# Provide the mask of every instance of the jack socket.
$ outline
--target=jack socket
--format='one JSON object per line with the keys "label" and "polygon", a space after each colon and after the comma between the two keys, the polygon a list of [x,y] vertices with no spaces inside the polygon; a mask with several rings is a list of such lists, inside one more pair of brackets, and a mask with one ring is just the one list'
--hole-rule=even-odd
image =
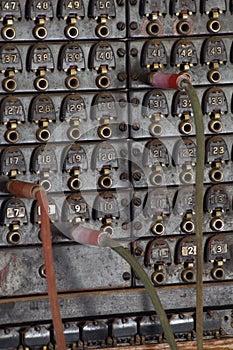
{"label": "jack socket", "polygon": [[221,280],[225,277],[225,273],[223,268],[218,266],[214,268],[211,271],[212,278],[215,280]]}
{"label": "jack socket", "polygon": [[48,81],[46,78],[43,77],[39,77],[35,79],[34,84],[35,88],[40,91],[44,91],[47,90],[48,86],[49,86]]}
{"label": "jack socket", "polygon": [[220,31],[221,29],[221,22],[220,24],[219,20],[215,19],[212,19],[207,22],[207,27],[208,31],[212,33],[216,33]]}
{"label": "jack socket", "polygon": [[50,139],[51,135],[50,131],[48,130],[50,129],[45,128],[41,128],[36,131],[36,136],[39,141],[46,142]]}
{"label": "jack socket", "polygon": [[65,80],[65,84],[67,88],[71,90],[75,90],[79,87],[80,83],[79,78],[75,75],[72,75],[68,76]]}
{"label": "jack socket", "polygon": [[15,80],[11,78],[7,78],[3,80],[2,85],[3,89],[6,91],[10,92],[14,92],[16,90],[17,86],[17,84]]}
{"label": "jack socket", "polygon": [[96,27],[95,31],[96,35],[100,38],[107,38],[109,36],[110,32],[109,27],[105,24],[100,24]]}
{"label": "jack socket", "polygon": [[151,229],[152,233],[157,235],[161,235],[165,232],[165,228],[162,222],[158,221],[156,223],[152,225]]}
{"label": "jack socket", "polygon": [[223,173],[221,169],[217,168],[213,168],[209,173],[210,180],[214,182],[221,182],[223,179]]}
{"label": "jack socket", "polygon": [[222,131],[222,124],[221,120],[217,119],[214,119],[210,120],[208,124],[209,130],[213,132],[218,133]]}
{"label": "jack socket", "polygon": [[7,142],[12,143],[16,143],[19,139],[19,134],[17,130],[15,129],[10,129],[6,131],[4,135],[5,138]]}
{"label": "jack socket", "polygon": [[15,38],[16,34],[15,28],[12,26],[4,26],[1,31],[1,36],[2,34],[3,39],[7,40],[11,40]]}
{"label": "jack socket", "polygon": [[69,139],[73,140],[77,140],[81,137],[81,133],[79,128],[77,127],[70,127],[67,131],[67,135]]}
{"label": "jack socket", "polygon": [[159,22],[157,21],[153,21],[148,24],[146,29],[148,34],[151,35],[156,36],[161,33],[161,26]]}
{"label": "jack socket", "polygon": [[107,125],[103,125],[99,127],[97,131],[99,137],[103,139],[109,139],[112,135],[112,129]]}
{"label": "jack socket", "polygon": [[217,70],[210,70],[207,75],[207,77],[209,81],[209,82],[214,83],[218,83],[221,79],[221,73]]}
{"label": "jack socket", "polygon": [[22,234],[18,231],[11,231],[13,232],[9,232],[7,235],[7,241],[9,244],[16,245],[20,243],[22,239]]}
{"label": "jack socket", "polygon": [[108,175],[104,175],[100,177],[98,183],[100,187],[104,189],[108,189],[112,187],[113,182],[110,176]]}
{"label": "jack socket", "polygon": [[74,39],[78,37],[79,33],[79,31],[77,27],[73,25],[68,25],[67,27],[66,25],[64,32],[65,36],[69,39]]}
{"label": "jack socket", "polygon": [[109,77],[106,75],[99,75],[96,79],[96,85],[100,88],[108,88],[110,86],[110,82],[111,82]]}
{"label": "jack socket", "polygon": [[210,221],[210,225],[211,229],[215,231],[219,231],[223,230],[224,226],[224,222],[220,217],[216,217],[214,218]]}
{"label": "jack socket", "polygon": [[188,269],[183,270],[181,276],[183,281],[188,283],[193,282],[194,278],[194,272],[193,270],[188,268]]}
{"label": "jack socket", "polygon": [[33,30],[33,35],[36,39],[41,40],[45,39],[46,38],[48,33],[46,28],[43,26],[35,26]]}
{"label": "jack socket", "polygon": [[192,183],[193,179],[193,173],[189,171],[184,171],[186,172],[182,172],[180,175],[180,181],[183,183],[188,184]]}
{"label": "jack socket", "polygon": [[164,177],[162,173],[156,172],[157,173],[152,173],[150,176],[150,180],[151,184],[156,186],[157,184],[157,186],[161,185],[164,181]]}
{"label": "jack socket", "polygon": [[71,190],[76,191],[80,189],[82,185],[81,180],[77,177],[71,177],[68,181],[68,186],[70,189]]}
{"label": "jack socket", "polygon": [[192,124],[190,122],[186,121],[182,121],[179,125],[179,132],[186,135],[191,133],[193,128],[192,129]]}
{"label": "jack socket", "polygon": [[164,283],[165,279],[165,275],[162,271],[158,270],[158,271],[153,272],[151,276],[151,279],[154,284],[160,285]]}
{"label": "jack socket", "polygon": [[190,34],[191,30],[191,26],[189,22],[184,20],[179,22],[178,21],[177,28],[177,32],[182,35],[186,35]]}
{"label": "jack socket", "polygon": [[42,186],[46,192],[50,190],[52,187],[51,182],[49,180],[45,179],[40,182],[40,186]]}
{"label": "jack socket", "polygon": [[149,131],[152,136],[154,136],[161,135],[162,131],[162,129],[161,125],[156,123],[152,123],[149,127]]}
{"label": "jack socket", "polygon": [[188,233],[192,233],[194,230],[194,225],[193,221],[186,219],[182,221],[181,226],[181,230],[184,232]]}

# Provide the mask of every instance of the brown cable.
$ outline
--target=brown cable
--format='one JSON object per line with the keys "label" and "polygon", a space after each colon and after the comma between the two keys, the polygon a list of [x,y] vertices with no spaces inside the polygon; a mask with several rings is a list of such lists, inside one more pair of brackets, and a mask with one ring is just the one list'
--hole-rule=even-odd
{"label": "brown cable", "polygon": [[66,350],[66,343],[63,331],[63,326],[61,318],[60,308],[57,290],[56,283],[55,272],[53,260],[52,240],[50,226],[50,222],[48,214],[48,201],[46,193],[43,189],[41,189],[35,193],[36,198],[40,207],[41,213],[41,235],[45,267],[48,292],[53,323],[56,338],[57,348],[59,350]]}

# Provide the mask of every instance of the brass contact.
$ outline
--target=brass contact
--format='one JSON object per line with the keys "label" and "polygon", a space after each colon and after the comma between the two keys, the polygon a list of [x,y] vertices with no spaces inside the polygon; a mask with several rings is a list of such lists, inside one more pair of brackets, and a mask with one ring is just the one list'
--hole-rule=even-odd
{"label": "brass contact", "polygon": [[110,225],[104,225],[101,227],[101,231],[102,230],[109,233],[109,234],[113,234],[113,227]]}
{"label": "brass contact", "polygon": [[160,222],[156,222],[151,228],[152,233],[158,235],[162,235],[164,233],[165,229],[164,225],[162,225],[164,224]]}
{"label": "brass contact", "polygon": [[38,90],[43,91],[47,90],[48,86],[49,86],[48,81],[46,78],[42,77],[39,77],[35,79],[34,84],[35,88]]}
{"label": "brass contact", "polygon": [[181,225],[181,229],[183,232],[190,233],[194,231],[194,225],[193,221],[185,219],[185,220],[182,221]]}
{"label": "brass contact", "polygon": [[219,231],[223,230],[224,226],[224,220],[223,222],[222,218],[218,217],[213,218],[210,222],[210,225],[211,229],[215,231]]}
{"label": "brass contact", "polygon": [[181,123],[179,125],[179,129],[180,133],[184,134],[186,135],[191,133],[193,128],[192,129],[192,124],[190,122],[186,121],[181,121]]}
{"label": "brass contact", "polygon": [[15,245],[19,244],[22,239],[22,234],[18,231],[11,231],[13,232],[9,232],[7,235],[7,242],[10,244]]}
{"label": "brass contact", "polygon": [[178,21],[177,28],[177,32],[182,35],[186,35],[190,34],[191,31],[191,27],[189,22],[184,20],[179,22]]}
{"label": "brass contact", "polygon": [[216,266],[218,267],[213,268],[211,271],[212,278],[216,280],[222,280],[224,278],[225,274],[224,269],[222,267]]}
{"label": "brass contact", "polygon": [[4,26],[1,31],[1,36],[2,34],[3,39],[7,40],[11,40],[15,38],[16,34],[15,28],[12,26]]}
{"label": "brass contact", "polygon": [[6,131],[4,136],[5,136],[6,141],[12,143],[16,143],[19,139],[19,134],[17,130],[15,129],[10,129]]}
{"label": "brass contact", "polygon": [[46,142],[50,139],[51,135],[50,131],[48,130],[50,129],[45,128],[41,128],[36,131],[36,136],[39,141]]}
{"label": "brass contact", "polygon": [[95,32],[98,37],[101,38],[107,38],[109,36],[110,32],[109,27],[105,24],[99,24],[96,28]]}
{"label": "brass contact", "polygon": [[109,139],[112,135],[112,129],[107,125],[103,125],[99,127],[97,131],[99,137],[103,139]]}
{"label": "brass contact", "polygon": [[214,182],[221,182],[223,179],[223,174],[222,170],[218,168],[213,168],[215,169],[212,169],[209,173],[210,180]]}
{"label": "brass contact", "polygon": [[112,187],[113,182],[110,176],[108,175],[104,175],[100,177],[98,183],[100,187],[104,189],[108,189]]}
{"label": "brass contact", "polygon": [[66,78],[65,83],[66,87],[71,90],[75,90],[79,87],[80,83],[79,78],[75,75],[71,75]]}
{"label": "brass contact", "polygon": [[163,183],[164,179],[164,177],[162,173],[156,172],[158,173],[155,173],[151,174],[150,179],[151,184],[154,185],[161,185]]}
{"label": "brass contact", "polygon": [[33,35],[36,39],[41,40],[45,39],[46,38],[48,33],[46,28],[43,26],[35,26],[33,30]]}
{"label": "brass contact", "polygon": [[189,171],[184,171],[186,172],[182,172],[180,175],[180,179],[182,183],[186,183],[187,184],[192,183],[193,179],[193,173]]}
{"label": "brass contact", "polygon": [[68,186],[70,189],[75,191],[80,189],[82,185],[81,180],[77,177],[71,177],[68,181]]}
{"label": "brass contact", "polygon": [[79,33],[79,31],[77,27],[73,25],[69,25],[67,26],[66,26],[64,31],[65,35],[68,39],[74,39],[78,37]]}
{"label": "brass contact", "polygon": [[45,265],[41,265],[39,268],[39,273],[42,278],[46,278],[46,272]]}
{"label": "brass contact", "polygon": [[160,26],[159,22],[155,21],[151,21],[153,22],[148,23],[147,28],[147,32],[150,36],[151,35],[155,36],[161,33],[161,24]]}
{"label": "brass contact", "polygon": [[161,135],[162,131],[162,129],[161,125],[156,123],[152,123],[149,127],[149,131],[152,136]]}
{"label": "brass contact", "polygon": [[153,283],[158,285],[159,284],[163,284],[165,280],[165,274],[163,272],[159,271],[156,271],[152,273],[151,278],[151,279]]}
{"label": "brass contact", "polygon": [[220,119],[212,119],[213,120],[210,120],[209,124],[208,124],[210,132],[211,131],[217,133],[221,132],[222,128],[222,123]]}
{"label": "brass contact", "polygon": [[194,278],[194,271],[191,269],[185,269],[184,271],[183,269],[181,276],[183,281],[188,283],[193,282]]}
{"label": "brass contact", "polygon": [[209,20],[207,24],[207,28],[209,32],[216,33],[220,31],[221,29],[221,24],[219,20],[215,19],[210,19],[212,20]]}
{"label": "brass contact", "polygon": [[2,85],[4,90],[10,92],[16,91],[14,90],[17,88],[17,84],[15,80],[11,78],[7,78],[3,80]]}
{"label": "brass contact", "polygon": [[45,191],[49,191],[50,190],[52,186],[50,181],[46,179],[45,179],[40,182],[40,186],[42,186],[43,187]]}
{"label": "brass contact", "polygon": [[108,88],[110,85],[110,78],[106,75],[99,75],[96,79],[96,85],[100,88]]}
{"label": "brass contact", "polygon": [[207,75],[208,80],[212,83],[218,83],[221,79],[221,73],[217,70],[210,70]]}
{"label": "brass contact", "polygon": [[67,135],[69,139],[73,140],[77,140],[81,137],[81,133],[79,128],[77,127],[70,127],[67,131]]}

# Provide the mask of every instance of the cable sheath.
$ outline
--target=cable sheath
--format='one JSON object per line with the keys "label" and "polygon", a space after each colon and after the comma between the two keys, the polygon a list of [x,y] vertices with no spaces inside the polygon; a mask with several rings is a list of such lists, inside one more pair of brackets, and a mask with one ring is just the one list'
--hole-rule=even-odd
{"label": "cable sheath", "polygon": [[48,200],[45,192],[42,188],[39,192],[38,190],[35,195],[41,210],[41,235],[45,266],[47,285],[51,311],[54,329],[56,337],[57,349],[60,350],[66,350],[66,343],[63,331],[63,326],[61,318],[60,308],[57,290],[56,283],[53,254],[51,233],[50,226],[50,222],[48,214]]}
{"label": "cable sheath", "polygon": [[182,81],[182,88],[184,88],[189,97],[192,106],[194,117],[196,132],[196,145],[197,149],[196,154],[196,174],[195,197],[195,229],[197,250],[196,275],[196,328],[197,346],[197,350],[203,350],[203,282],[202,278],[203,272],[203,249],[202,245],[203,239],[203,233],[202,229],[203,221],[203,191],[204,189],[203,184],[204,180],[205,142],[204,133],[203,116],[202,111],[198,97],[194,87],[192,85],[188,80]]}
{"label": "cable sheath", "polygon": [[146,289],[147,292],[151,299],[152,303],[159,318],[165,335],[166,339],[170,346],[171,350],[177,350],[178,348],[175,340],[174,335],[166,314],[159,298],[155,289],[147,275],[141,266],[135,258],[131,254],[129,250],[121,246],[117,246],[118,244],[114,240],[108,239],[108,243],[114,251],[120,255],[123,259],[127,261],[137,276],[141,281]]}

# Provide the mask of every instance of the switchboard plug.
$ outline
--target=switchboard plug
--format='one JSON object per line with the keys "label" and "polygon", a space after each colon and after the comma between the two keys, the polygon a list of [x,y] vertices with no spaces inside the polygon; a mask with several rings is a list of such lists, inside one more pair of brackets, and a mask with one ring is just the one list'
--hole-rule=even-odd
{"label": "switchboard plug", "polygon": [[143,70],[139,75],[139,79],[143,82],[152,86],[156,88],[167,89],[183,89],[183,83],[187,80],[190,84],[191,82],[191,78],[189,74],[187,73],[176,74],[159,72],[153,73],[154,72],[148,73],[148,71],[147,70]]}

